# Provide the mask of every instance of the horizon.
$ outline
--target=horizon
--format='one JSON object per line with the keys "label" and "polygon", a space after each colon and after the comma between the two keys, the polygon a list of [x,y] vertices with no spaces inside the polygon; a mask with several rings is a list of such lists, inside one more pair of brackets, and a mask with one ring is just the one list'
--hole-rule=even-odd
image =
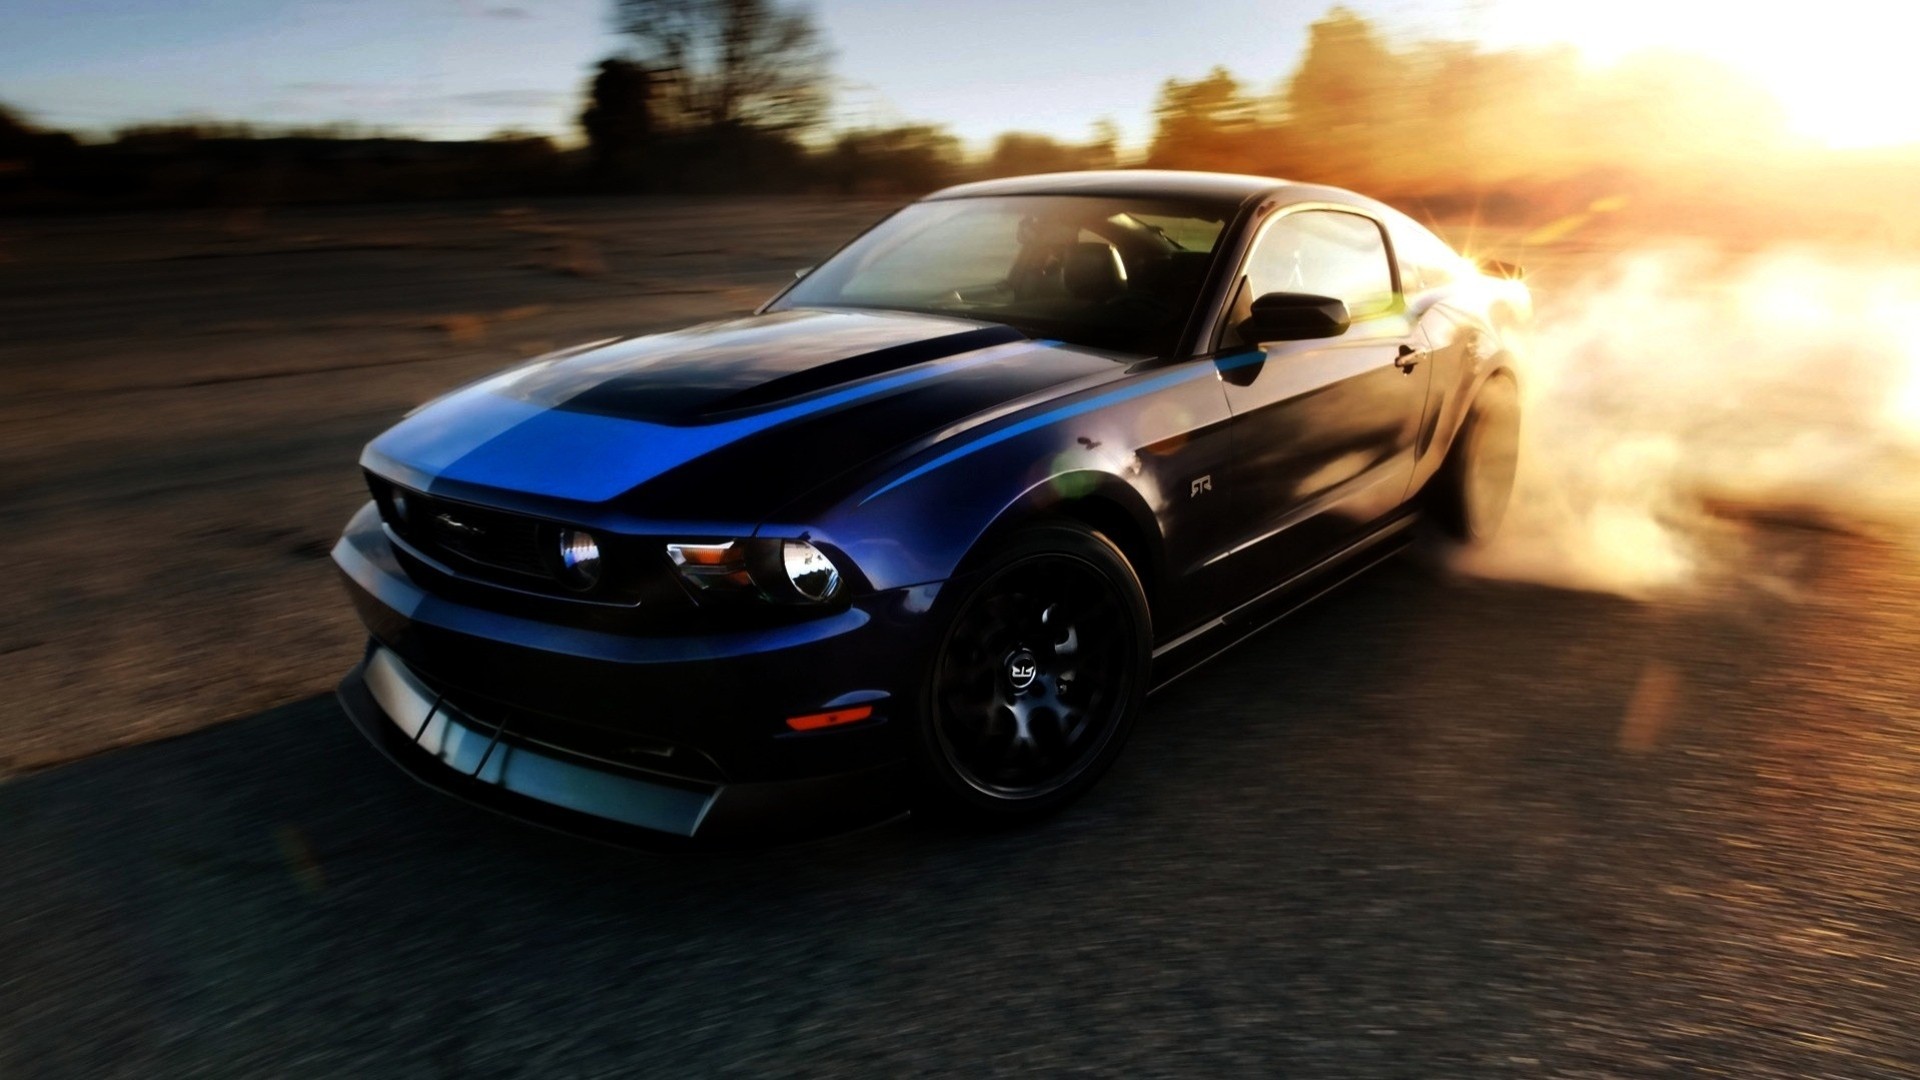
{"label": "horizon", "polygon": [[[136,123],[231,122],[270,128],[346,126],[435,139],[477,139],[509,128],[578,143],[577,115],[593,66],[625,44],[611,31],[608,0],[559,0],[532,8],[503,0],[402,0],[384,5],[345,0],[222,0],[185,10],[146,0],[130,4],[5,0],[6,19],[18,29],[0,47],[0,100],[40,126],[96,137]],[[1118,129],[1122,150],[1136,152],[1152,137],[1154,100],[1167,79],[1193,79],[1220,65],[1256,93],[1276,90],[1304,51],[1308,26],[1335,6],[1322,0],[1227,0],[1181,16],[1180,33],[1133,32],[1165,17],[1163,7],[1134,0],[1099,5],[1100,25],[1127,27],[1126,33],[1086,32],[1087,6],[991,0],[933,9],[881,0],[822,0],[809,6],[833,58],[833,130],[925,122],[946,128],[977,154],[1005,132],[1030,132],[1079,143],[1103,120]],[[1840,41],[1797,40],[1785,29],[1727,22],[1710,6],[1627,0],[1603,13],[1575,14],[1538,0],[1378,0],[1344,4],[1395,40],[1465,40],[1489,49],[1575,47],[1591,65],[1614,65],[1648,50],[1691,52],[1757,78],[1779,100],[1791,131],[1832,148],[1892,147],[1920,142],[1920,119],[1893,108],[1899,68],[1885,61],[1920,15],[1881,16],[1875,37]],[[1836,0],[1834,24],[1873,8],[1868,0]],[[1270,34],[1235,33],[1262,24]]]}

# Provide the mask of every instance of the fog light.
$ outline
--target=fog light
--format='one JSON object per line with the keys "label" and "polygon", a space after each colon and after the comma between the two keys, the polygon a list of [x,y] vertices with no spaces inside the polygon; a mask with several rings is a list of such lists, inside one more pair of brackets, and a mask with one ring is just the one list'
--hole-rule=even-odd
{"label": "fog light", "polygon": [[602,567],[600,549],[595,538],[585,530],[561,529],[558,539],[562,582],[571,588],[583,591],[592,588],[600,579]]}
{"label": "fog light", "polygon": [[832,562],[814,546],[804,541],[788,540],[783,543],[783,562],[786,576],[793,589],[805,599],[817,602],[830,598],[838,589],[840,582],[839,572]]}

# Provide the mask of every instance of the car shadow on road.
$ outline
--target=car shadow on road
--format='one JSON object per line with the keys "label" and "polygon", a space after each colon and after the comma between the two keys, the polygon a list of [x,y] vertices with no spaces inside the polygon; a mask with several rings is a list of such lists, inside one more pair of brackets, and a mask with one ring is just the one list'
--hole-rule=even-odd
{"label": "car shadow on road", "polygon": [[329,697],[300,701],[188,736],[104,755],[0,786],[8,881],[1,901],[0,1072],[121,1073],[585,1072],[643,1060],[656,1073],[765,1070],[805,1059],[822,1072],[1144,1061],[1174,1051],[1223,1064],[1254,1044],[1277,1066],[1337,1048],[1358,1071],[1468,1060],[1536,1038],[1527,995],[1566,957],[1603,948],[1607,899],[1566,894],[1592,882],[1591,854],[1633,859],[1615,834],[1657,817],[1664,758],[1622,749],[1622,725],[1651,657],[1700,627],[1619,599],[1522,586],[1451,582],[1408,562],[1375,573],[1157,695],[1120,766],[1083,804],[1038,828],[988,835],[943,834],[904,823],[810,844],[745,853],[665,856],[609,848],[514,823],[418,788],[360,741]]}

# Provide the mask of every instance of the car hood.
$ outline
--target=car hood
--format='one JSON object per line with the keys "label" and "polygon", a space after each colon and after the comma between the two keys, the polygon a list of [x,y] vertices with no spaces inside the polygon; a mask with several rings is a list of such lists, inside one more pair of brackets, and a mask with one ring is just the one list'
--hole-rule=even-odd
{"label": "car hood", "polygon": [[545,356],[440,398],[417,411],[368,445],[362,463],[377,474],[434,494],[532,508],[555,502],[604,508],[624,518],[653,521],[759,522],[800,494],[916,441],[1045,390],[1119,377],[1126,364],[1110,356],[1031,339],[1006,326],[903,313],[795,310],[746,317]]}

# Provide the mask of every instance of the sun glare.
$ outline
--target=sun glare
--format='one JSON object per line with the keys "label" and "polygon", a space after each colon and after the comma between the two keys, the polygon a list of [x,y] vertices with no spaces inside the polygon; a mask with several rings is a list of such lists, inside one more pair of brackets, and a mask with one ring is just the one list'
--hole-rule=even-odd
{"label": "sun glare", "polygon": [[1571,43],[1596,64],[1612,64],[1640,50],[1655,49],[1694,53],[1725,64],[1753,78],[1778,98],[1792,132],[1836,148],[1881,146],[1920,142],[1920,112],[1912,109],[1911,43],[1920,35],[1920,6],[1879,0],[1831,0],[1794,17],[1774,17],[1759,9],[1742,10],[1717,0],[1620,0],[1604,5],[1574,5],[1555,0],[1499,0],[1474,21],[1477,34],[1492,44]]}
{"label": "sun glare", "polygon": [[1904,386],[1900,387],[1890,405],[1890,412],[1897,432],[1913,445],[1920,446],[1920,349],[1911,349],[1907,367],[1907,376]]}

